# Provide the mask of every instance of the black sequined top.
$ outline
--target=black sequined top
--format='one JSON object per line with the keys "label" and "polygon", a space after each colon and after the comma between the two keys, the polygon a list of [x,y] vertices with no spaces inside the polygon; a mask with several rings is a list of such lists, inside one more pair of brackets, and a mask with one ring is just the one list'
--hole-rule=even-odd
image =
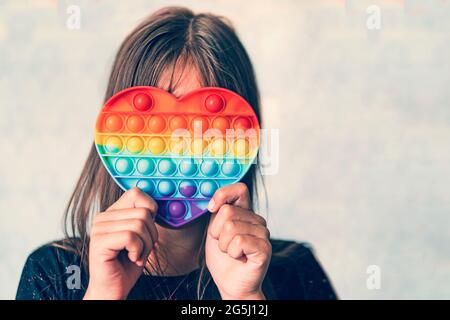
{"label": "black sequined top", "polygon": [[[306,244],[280,240],[271,240],[272,248],[272,258],[263,285],[263,291],[267,299],[296,300],[323,300],[338,299],[327,276],[313,254],[311,247]],[[34,251],[28,258],[24,267],[15,299],[28,300],[74,300],[83,298],[88,284],[88,275],[84,267],[78,268],[80,264],[80,257],[74,253],[54,245],[57,241],[43,246]],[[194,300],[198,298],[198,283],[200,270],[196,270],[188,274],[179,276],[154,276],[143,274],[138,280],[129,294],[127,299],[159,299]],[[220,295],[214,281],[210,280],[201,298],[210,300],[220,299]],[[79,281],[70,276],[79,274]],[[77,267],[79,272],[75,272]]]}

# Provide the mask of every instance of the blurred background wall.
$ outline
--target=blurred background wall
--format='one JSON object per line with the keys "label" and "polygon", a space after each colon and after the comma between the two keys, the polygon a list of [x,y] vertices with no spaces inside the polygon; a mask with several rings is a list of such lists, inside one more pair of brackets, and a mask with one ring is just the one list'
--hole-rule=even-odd
{"label": "blurred background wall", "polygon": [[[0,6],[0,298],[13,299],[24,261],[29,253],[39,245],[60,237],[62,212],[82,167],[93,137],[94,120],[102,103],[108,75],[116,50],[127,33],[147,14],[165,5],[180,4],[198,11],[209,11],[229,17],[234,24],[254,62],[263,99],[264,128],[280,128],[280,168],[276,174],[265,177],[269,204],[268,217],[272,236],[309,242],[331,278],[340,297],[345,299],[414,298],[450,298],[450,218],[450,2],[445,0],[427,1],[347,1],[343,0],[221,1],[55,1],[2,1]],[[72,5],[79,6],[81,17],[79,29],[67,28],[68,8]],[[372,265],[381,272],[381,287],[374,289],[366,284]]]}

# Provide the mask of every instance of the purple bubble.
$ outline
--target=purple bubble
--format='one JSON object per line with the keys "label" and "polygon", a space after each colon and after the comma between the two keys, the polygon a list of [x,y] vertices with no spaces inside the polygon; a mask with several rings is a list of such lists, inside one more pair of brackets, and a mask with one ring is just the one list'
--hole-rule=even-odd
{"label": "purple bubble", "polygon": [[185,197],[191,197],[196,193],[197,189],[195,182],[191,181],[182,181],[179,186],[179,192]]}
{"label": "purple bubble", "polygon": [[185,216],[186,211],[186,207],[184,203],[180,201],[171,201],[168,206],[168,210],[172,218],[176,219],[180,219]]}

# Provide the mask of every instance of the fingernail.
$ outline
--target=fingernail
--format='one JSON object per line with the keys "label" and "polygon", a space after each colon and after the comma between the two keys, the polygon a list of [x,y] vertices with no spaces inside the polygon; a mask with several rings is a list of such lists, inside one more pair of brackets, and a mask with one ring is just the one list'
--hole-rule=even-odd
{"label": "fingernail", "polygon": [[211,212],[213,211],[215,206],[215,202],[214,199],[211,199],[208,205],[207,209]]}

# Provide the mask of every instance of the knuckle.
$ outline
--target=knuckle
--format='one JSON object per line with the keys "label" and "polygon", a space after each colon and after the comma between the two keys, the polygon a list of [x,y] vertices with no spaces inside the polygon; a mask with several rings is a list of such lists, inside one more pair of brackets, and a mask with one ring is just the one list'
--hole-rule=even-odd
{"label": "knuckle", "polygon": [[139,188],[135,187],[134,187],[128,191],[128,194],[133,198],[137,198],[140,194],[141,192]]}
{"label": "knuckle", "polygon": [[137,232],[142,233],[144,231],[145,227],[144,223],[140,220],[137,219],[133,221],[133,227]]}
{"label": "knuckle", "polygon": [[248,193],[248,188],[246,184],[242,182],[239,182],[235,184],[236,189],[239,194],[243,195]]}
{"label": "knuckle", "polygon": [[130,243],[134,242],[135,239],[134,234],[132,231],[125,231],[124,234],[124,238],[127,243]]}
{"label": "knuckle", "polygon": [[148,218],[150,214],[149,210],[146,208],[137,208],[138,212],[138,214],[139,218],[144,220]]}
{"label": "knuckle", "polygon": [[242,235],[236,235],[234,239],[235,243],[237,246],[241,246],[244,243],[245,239]]}
{"label": "knuckle", "polygon": [[222,252],[226,252],[227,248],[225,242],[223,241],[219,241],[219,248]]}
{"label": "knuckle", "polygon": [[222,189],[224,188],[219,188],[215,193],[214,197],[218,200],[223,200],[226,196],[226,194],[224,190]]}
{"label": "knuckle", "polygon": [[261,227],[262,236],[263,234],[264,238],[268,238],[266,239],[270,238],[270,230],[269,232],[268,228],[261,226],[260,229]]}
{"label": "knuckle", "polygon": [[225,222],[223,228],[226,233],[231,233],[235,229],[236,225],[234,221],[230,220],[229,220]]}
{"label": "knuckle", "polygon": [[272,247],[270,242],[268,241],[264,241],[263,247],[263,251],[267,253],[270,257],[270,255],[272,251]]}
{"label": "knuckle", "polygon": [[260,224],[264,226],[267,226],[267,222],[266,219],[261,216],[257,214],[256,215],[257,219]]}
{"label": "knuckle", "polygon": [[229,204],[224,204],[221,208],[220,210],[224,215],[231,216],[233,213],[233,207]]}

